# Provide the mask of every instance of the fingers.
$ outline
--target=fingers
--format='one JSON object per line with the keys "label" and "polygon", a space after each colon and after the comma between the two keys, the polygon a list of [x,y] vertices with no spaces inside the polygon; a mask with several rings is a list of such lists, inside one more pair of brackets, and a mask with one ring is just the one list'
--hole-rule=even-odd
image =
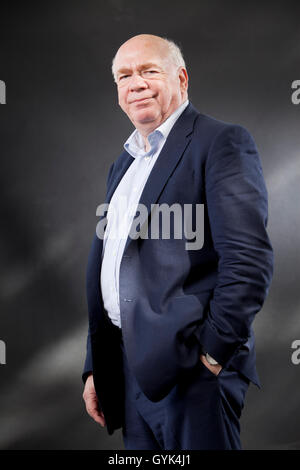
{"label": "fingers", "polygon": [[219,374],[222,368],[223,367],[219,364],[215,365],[211,365],[207,360],[205,356],[206,355],[201,354],[200,357],[201,362],[214,374],[217,375]]}
{"label": "fingers", "polygon": [[98,401],[92,398],[88,398],[86,401],[86,409],[88,413],[94,420],[94,421],[98,423],[103,427],[106,425],[105,418],[103,413],[100,409],[99,411]]}
{"label": "fingers", "polygon": [[103,427],[106,425],[105,417],[101,409],[100,410],[98,399],[96,394],[94,384],[93,377],[91,374],[86,381],[86,382],[83,394],[83,399],[84,399],[87,412],[93,419]]}

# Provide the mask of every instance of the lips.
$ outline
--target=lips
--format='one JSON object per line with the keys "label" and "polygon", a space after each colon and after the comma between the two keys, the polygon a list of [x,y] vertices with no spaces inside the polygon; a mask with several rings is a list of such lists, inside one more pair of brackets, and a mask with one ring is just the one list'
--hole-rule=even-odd
{"label": "lips", "polygon": [[130,102],[130,104],[137,103],[141,103],[150,99],[152,99],[152,97],[146,97],[144,98],[138,99]]}

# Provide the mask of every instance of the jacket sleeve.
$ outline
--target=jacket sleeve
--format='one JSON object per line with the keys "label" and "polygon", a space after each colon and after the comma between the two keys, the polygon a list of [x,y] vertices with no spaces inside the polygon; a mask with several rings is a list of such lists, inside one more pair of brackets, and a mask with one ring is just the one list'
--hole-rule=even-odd
{"label": "jacket sleeve", "polygon": [[216,137],[210,148],[206,164],[206,202],[213,244],[218,256],[218,277],[209,306],[207,316],[201,326],[199,340],[205,350],[224,367],[250,335],[250,329],[255,315],[261,308],[268,292],[273,272],[273,250],[266,230],[268,215],[268,198],[258,151],[252,137],[244,127],[228,124]]}
{"label": "jacket sleeve", "polygon": [[[92,356],[91,343],[90,328],[88,328],[88,331],[86,345],[86,356],[83,370],[82,375],[82,379],[84,383],[85,383],[88,376],[92,373],[93,373],[93,367]],[[106,191],[108,188],[111,176],[113,171],[114,163],[112,163],[109,170],[106,182]]]}

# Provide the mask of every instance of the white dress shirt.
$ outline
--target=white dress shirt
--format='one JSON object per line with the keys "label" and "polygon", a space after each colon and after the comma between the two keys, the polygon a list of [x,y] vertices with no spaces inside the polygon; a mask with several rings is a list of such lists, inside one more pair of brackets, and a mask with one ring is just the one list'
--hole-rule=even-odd
{"label": "white dress shirt", "polygon": [[125,150],[135,159],[127,170],[117,187],[112,196],[107,214],[107,224],[104,235],[103,244],[101,274],[100,278],[102,295],[105,309],[113,324],[121,328],[120,308],[119,297],[119,275],[120,265],[127,239],[136,210],[138,204],[145,185],[153,167],[173,126],[181,114],[190,102],[186,100],[157,128],[148,136],[148,141],[151,146],[150,150],[146,152],[143,139],[141,135],[137,129],[130,135],[124,145]]}

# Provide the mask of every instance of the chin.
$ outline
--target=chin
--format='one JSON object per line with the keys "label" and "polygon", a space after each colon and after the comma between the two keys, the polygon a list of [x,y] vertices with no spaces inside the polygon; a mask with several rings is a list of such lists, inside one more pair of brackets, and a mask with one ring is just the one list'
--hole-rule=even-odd
{"label": "chin", "polygon": [[152,122],[156,120],[157,118],[157,113],[153,111],[144,109],[145,110],[139,110],[141,111],[135,113],[133,117],[135,122],[143,124],[143,123]]}

